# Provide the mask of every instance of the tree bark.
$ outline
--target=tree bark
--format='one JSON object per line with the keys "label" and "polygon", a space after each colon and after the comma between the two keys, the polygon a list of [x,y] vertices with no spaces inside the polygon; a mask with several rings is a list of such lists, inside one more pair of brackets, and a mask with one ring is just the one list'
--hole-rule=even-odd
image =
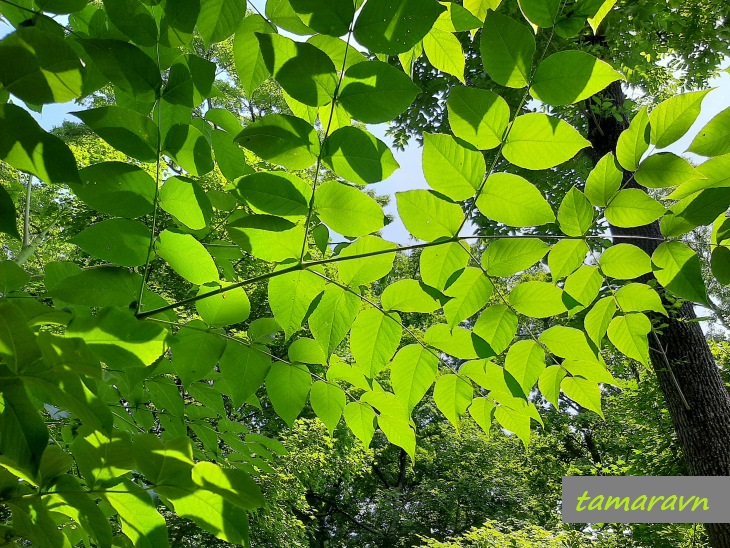
{"label": "tree bark", "polygon": [[[668,326],[649,336],[650,356],[676,432],[679,443],[691,474],[698,476],[730,476],[730,397],[700,326],[691,303],[684,303],[681,308],[670,313]],[[608,152],[615,151],[620,133],[628,127],[628,122],[610,117],[601,118],[591,115],[589,119],[589,135],[596,161]],[[633,243],[651,255],[661,242],[654,238],[662,238],[659,223],[655,222],[649,225],[635,228],[611,227],[612,234],[638,237]],[[730,524],[707,524],[706,528],[711,546],[718,548],[730,548]],[[604,93],[617,107],[622,108],[625,96],[619,82],[610,85]],[[636,186],[631,173],[624,173],[626,187]]]}

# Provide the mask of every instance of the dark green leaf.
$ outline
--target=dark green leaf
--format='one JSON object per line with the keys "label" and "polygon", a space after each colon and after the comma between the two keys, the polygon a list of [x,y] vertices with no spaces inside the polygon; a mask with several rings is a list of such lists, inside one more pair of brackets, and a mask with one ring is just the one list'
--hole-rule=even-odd
{"label": "dark green leaf", "polygon": [[368,0],[358,17],[354,29],[354,36],[357,41],[372,52],[393,55],[406,52],[422,40],[431,28],[444,8],[434,0]]}

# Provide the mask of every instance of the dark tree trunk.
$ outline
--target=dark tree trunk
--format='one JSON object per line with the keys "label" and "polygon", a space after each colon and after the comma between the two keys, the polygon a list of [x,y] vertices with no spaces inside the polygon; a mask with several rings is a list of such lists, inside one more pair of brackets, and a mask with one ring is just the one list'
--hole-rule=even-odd
{"label": "dark tree trunk", "polygon": [[[700,326],[697,322],[692,304],[686,303],[678,310],[671,313],[667,326],[657,333],[649,335],[651,361],[669,410],[679,443],[691,474],[699,476],[730,476],[730,397]],[[597,160],[606,153],[615,151],[619,135],[628,125],[626,121],[619,121],[612,117],[600,118],[589,116],[589,137]],[[655,238],[662,238],[658,221],[649,225],[630,229],[611,227],[612,234],[642,238],[631,241],[651,255],[661,242]],[[706,527],[712,546],[716,548],[730,548],[730,524],[708,524]],[[614,83],[603,93],[619,107],[623,105],[624,95],[619,83]],[[624,179],[628,186],[636,186],[631,173],[625,173]]]}

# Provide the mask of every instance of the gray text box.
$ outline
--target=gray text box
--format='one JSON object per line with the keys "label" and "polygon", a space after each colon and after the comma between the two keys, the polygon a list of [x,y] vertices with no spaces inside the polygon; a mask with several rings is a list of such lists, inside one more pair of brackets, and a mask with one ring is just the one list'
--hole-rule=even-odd
{"label": "gray text box", "polygon": [[730,477],[690,476],[572,476],[562,478],[562,520],[567,523],[730,523]]}

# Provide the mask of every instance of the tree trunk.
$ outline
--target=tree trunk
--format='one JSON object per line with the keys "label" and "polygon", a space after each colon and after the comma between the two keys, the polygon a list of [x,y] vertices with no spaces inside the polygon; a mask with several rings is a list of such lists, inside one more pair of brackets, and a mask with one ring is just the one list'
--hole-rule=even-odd
{"label": "tree trunk", "polygon": [[[649,337],[651,362],[669,410],[679,443],[691,474],[698,476],[730,476],[730,397],[700,326],[691,303],[685,303],[679,310],[671,312],[667,327]],[[619,121],[612,117],[599,118],[591,116],[589,120],[589,134],[596,160],[609,152],[615,151],[619,135],[628,125],[627,120]],[[730,548],[730,524],[706,524],[711,546],[717,548]],[[640,238],[662,238],[658,221],[646,226],[626,229],[610,226],[614,235],[628,235]],[[623,106],[624,94],[619,82],[608,87],[603,94],[619,108]],[[661,242],[654,239],[638,239],[631,242],[651,255]],[[624,180],[628,187],[637,186],[630,173],[624,173]]]}

